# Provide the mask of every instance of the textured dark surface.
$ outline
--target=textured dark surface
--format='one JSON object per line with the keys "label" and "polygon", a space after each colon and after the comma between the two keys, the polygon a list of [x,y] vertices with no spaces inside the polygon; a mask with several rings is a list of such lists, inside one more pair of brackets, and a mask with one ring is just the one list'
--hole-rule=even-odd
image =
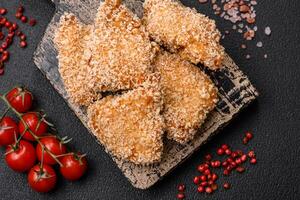
{"label": "textured dark surface", "polygon": [[[38,100],[39,106],[45,110],[62,135],[68,135],[73,137],[73,147],[89,154],[90,171],[84,179],[78,182],[70,183],[60,179],[58,187],[53,193],[45,195],[34,193],[28,188],[25,175],[14,173],[6,167],[4,160],[0,161],[0,199],[174,199],[176,192],[176,185],[180,182],[187,183],[187,193],[189,199],[300,199],[300,177],[299,173],[300,153],[300,137],[299,133],[300,123],[300,107],[299,103],[300,71],[299,67],[300,39],[299,33],[300,15],[299,10],[300,2],[296,0],[269,0],[261,1],[257,7],[258,13],[257,21],[260,28],[269,25],[273,31],[270,39],[261,33],[258,38],[264,42],[264,48],[260,49],[255,48],[254,42],[246,51],[252,53],[252,59],[246,60],[244,56],[245,52],[239,49],[240,35],[232,34],[224,40],[224,45],[231,56],[256,86],[261,94],[257,101],[246,110],[217,136],[207,144],[197,153],[159,183],[147,191],[141,191],[133,188],[106,153],[100,149],[97,143],[72,113],[64,102],[34,65],[31,58],[34,51],[54,11],[54,7],[46,0],[35,0],[31,1],[22,1],[26,6],[28,14],[37,18],[39,22],[38,26],[32,29],[26,28],[24,32],[31,35],[29,39],[30,45],[25,51],[15,47],[11,50],[13,54],[9,63],[6,68],[6,75],[0,78],[0,92],[2,93],[17,84],[27,85],[33,92]],[[242,175],[233,175],[226,179],[232,183],[232,189],[226,192],[220,191],[209,197],[197,194],[191,182],[192,177],[197,174],[195,168],[205,153],[215,150],[217,146],[225,142],[237,148],[244,148],[241,142],[242,135],[247,129],[254,132],[255,138],[248,146],[257,150],[258,158],[258,164]],[[211,10],[206,6],[201,6],[196,0],[190,1],[182,1],[187,5],[195,7],[213,17]],[[17,6],[19,1],[13,0],[7,1],[1,0],[0,5],[8,8],[13,11]],[[217,20],[221,30],[231,27],[229,23]],[[264,53],[268,53],[268,59],[263,59]]]}

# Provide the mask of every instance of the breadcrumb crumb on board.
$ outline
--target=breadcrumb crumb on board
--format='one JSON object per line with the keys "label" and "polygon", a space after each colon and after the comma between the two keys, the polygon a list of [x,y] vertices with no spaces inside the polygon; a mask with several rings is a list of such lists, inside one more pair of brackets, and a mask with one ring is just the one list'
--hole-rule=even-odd
{"label": "breadcrumb crumb on board", "polygon": [[[141,166],[128,162],[124,162],[115,157],[112,158],[134,187],[142,189],[146,189],[150,187],[161,179],[173,169],[195,152],[202,145],[235,117],[239,112],[253,101],[259,95],[255,88],[250,82],[247,76],[240,70],[229,56],[226,54],[223,62],[224,68],[216,72],[206,71],[210,76],[217,87],[219,91],[218,95],[220,100],[217,105],[216,109],[210,114],[204,124],[196,135],[194,139],[185,145],[180,145],[168,140],[165,145],[162,159],[160,163],[156,165]],[[43,38],[34,55],[34,61],[37,67],[42,71],[53,86],[66,101],[70,107],[87,128],[87,114],[84,108],[76,106],[70,101],[58,71],[58,65],[56,57],[57,53],[53,43],[54,33],[57,28],[59,18],[66,11],[74,13],[81,20],[86,23],[93,19],[96,13],[96,9],[100,2],[97,0],[61,0],[59,4],[56,0],[57,10],[55,16],[48,26]],[[137,12],[141,14],[142,1],[136,0],[126,0],[124,3]]]}

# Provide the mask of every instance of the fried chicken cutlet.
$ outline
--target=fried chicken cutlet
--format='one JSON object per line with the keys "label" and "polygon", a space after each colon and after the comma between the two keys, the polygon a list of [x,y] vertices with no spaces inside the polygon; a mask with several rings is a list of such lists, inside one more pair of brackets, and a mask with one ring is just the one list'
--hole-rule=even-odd
{"label": "fried chicken cutlet", "polygon": [[141,86],[118,96],[108,96],[96,102],[88,107],[88,112],[89,126],[106,149],[115,156],[123,160],[128,160],[136,164],[148,164],[160,161],[163,147],[163,143],[162,138],[164,130],[164,122],[161,113],[163,103],[159,82],[159,76],[153,76],[149,82],[147,81]]}
{"label": "fried chicken cutlet", "polygon": [[178,55],[166,52],[162,52],[157,58],[155,62],[155,67],[161,76],[161,83],[164,105],[163,116],[165,120],[167,133],[167,137],[183,144],[187,142],[193,138],[198,129],[203,123],[208,113],[215,108],[217,101],[217,89],[207,75],[200,71],[200,69],[187,61],[182,60]]}
{"label": "fried chicken cutlet", "polygon": [[106,0],[99,8],[95,21],[94,28],[88,45],[91,56],[89,59],[89,63],[91,68],[88,87],[96,91],[114,91],[132,89],[142,84],[153,71],[152,62],[156,53],[156,49],[152,44],[144,26],[142,25],[141,20],[122,4],[120,0]]}
{"label": "fried chicken cutlet", "polygon": [[55,35],[54,41],[56,45],[58,52],[59,72],[63,81],[66,90],[69,96],[71,101],[76,104],[83,105],[88,105],[96,95],[90,91],[89,92],[85,86],[85,83],[88,76],[89,65],[83,58],[85,49],[90,36],[91,26],[84,25],[80,23],[76,17],[72,14],[65,13],[61,18],[59,24],[59,28]]}
{"label": "fried chicken cutlet", "polygon": [[195,64],[201,63],[213,70],[220,68],[221,66],[224,55],[224,49],[220,44],[220,32],[216,29],[215,21],[210,19],[204,15],[199,13],[195,10],[184,6],[177,0],[145,0],[144,7],[144,16],[143,20],[145,25],[151,36],[156,42],[165,47],[170,51],[179,55],[185,60],[187,60]]}
{"label": "fried chicken cutlet", "polygon": [[80,105],[88,106],[93,100],[97,99],[98,93],[110,91],[111,92],[122,90],[132,89],[142,84],[153,71],[152,62],[157,50],[156,46],[151,43],[147,33],[139,18],[123,5],[120,0],[106,0],[99,8],[93,25],[83,25],[79,23],[75,16],[68,14],[63,15],[60,21],[59,29],[56,33],[55,42],[58,50],[59,70],[67,91],[72,101]]}

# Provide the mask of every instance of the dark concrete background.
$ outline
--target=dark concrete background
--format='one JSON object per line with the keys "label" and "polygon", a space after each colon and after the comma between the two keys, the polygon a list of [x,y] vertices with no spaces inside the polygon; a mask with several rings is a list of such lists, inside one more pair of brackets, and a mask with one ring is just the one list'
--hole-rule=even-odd
{"label": "dark concrete background", "polygon": [[[109,157],[97,143],[71,111],[63,100],[54,90],[50,84],[35,66],[32,60],[32,56],[55,9],[49,0],[0,0],[0,7],[6,7],[11,11],[8,16],[13,19],[13,13],[20,1],[25,5],[27,14],[38,19],[38,25],[34,28],[22,27],[28,36],[29,46],[25,51],[15,47],[11,48],[12,55],[9,63],[6,67],[6,74],[0,78],[0,93],[4,93],[16,84],[26,85],[34,94],[38,102],[38,107],[44,109],[51,120],[56,126],[61,135],[67,135],[73,138],[72,145],[77,149],[88,154],[90,168],[88,174],[81,181],[72,183],[65,181],[60,177],[57,189],[49,194],[39,194],[34,192],[27,186],[26,175],[15,173],[8,169],[3,159],[0,162],[0,199],[93,199],[175,199],[177,183],[183,182],[187,184],[187,199],[269,199],[300,199],[300,146],[300,106],[299,102],[300,68],[299,56],[300,50],[300,27],[300,2],[296,0],[266,0],[258,2],[257,11],[257,23],[260,29],[257,39],[263,41],[264,45],[262,49],[255,48],[255,42],[246,50],[240,50],[241,37],[237,34],[232,34],[222,41],[228,52],[257,88],[261,95],[255,103],[245,110],[222,131],[189,159],[152,188],[145,191],[134,189]],[[255,134],[255,139],[249,144],[249,148],[253,148],[257,152],[258,164],[252,167],[242,175],[235,174],[226,179],[232,184],[232,188],[228,191],[221,190],[209,197],[197,194],[196,189],[192,183],[192,177],[198,173],[194,169],[203,159],[203,155],[214,150],[223,143],[227,143],[236,148],[246,149],[241,143],[244,132],[249,130]],[[197,0],[183,0],[185,4],[196,8],[216,19],[221,32],[231,27],[230,22],[225,22],[214,15],[208,5],[201,6]],[[271,38],[264,36],[262,29],[266,26],[270,26],[272,30]],[[245,59],[246,52],[251,53],[252,57],[249,61]],[[268,53],[268,59],[263,59],[264,53]],[[0,104],[2,110],[4,104]],[[1,156],[4,150],[0,150]],[[224,178],[218,182],[222,183]]]}

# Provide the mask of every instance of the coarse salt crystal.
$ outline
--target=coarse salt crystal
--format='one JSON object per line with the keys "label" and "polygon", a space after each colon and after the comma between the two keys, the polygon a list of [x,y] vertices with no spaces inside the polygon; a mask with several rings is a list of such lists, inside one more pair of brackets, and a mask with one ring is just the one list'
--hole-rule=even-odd
{"label": "coarse salt crystal", "polygon": [[266,27],[264,33],[265,31],[265,34],[269,36],[270,34],[271,36],[271,31],[270,27]]}
{"label": "coarse salt crystal", "polygon": [[260,48],[264,45],[263,44],[261,41],[257,43],[256,46]]}

